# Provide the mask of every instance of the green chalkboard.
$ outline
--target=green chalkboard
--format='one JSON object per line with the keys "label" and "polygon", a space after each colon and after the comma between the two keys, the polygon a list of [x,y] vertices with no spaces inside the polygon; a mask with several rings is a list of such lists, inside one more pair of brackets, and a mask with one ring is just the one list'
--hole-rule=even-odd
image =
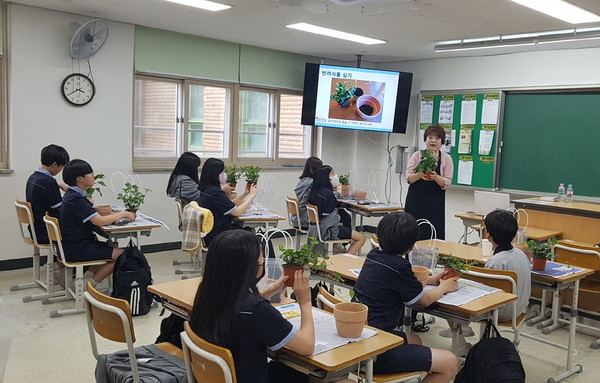
{"label": "green chalkboard", "polygon": [[600,90],[593,91],[520,93],[506,93],[505,100],[503,132],[503,143],[501,155],[500,188],[555,193],[560,183],[573,184],[575,195],[600,197],[600,107]]}
{"label": "green chalkboard", "polygon": [[[496,187],[496,177],[498,146],[498,139],[500,135],[499,121],[503,95],[500,91],[470,91],[466,90],[461,93],[448,93],[432,91],[422,92],[420,98],[419,132],[418,139],[420,144],[423,140],[423,132],[430,124],[440,124],[448,134],[452,136],[453,144],[449,153],[452,158],[454,166],[454,174],[452,184],[457,185],[492,189]],[[483,131],[493,132],[492,144],[489,153],[480,153],[479,146]],[[471,182],[459,181],[459,168],[461,161],[465,164],[472,167]],[[461,137],[464,131],[469,131],[465,134],[470,136],[470,141],[468,153],[461,153],[459,149]],[[490,112],[490,104],[495,105],[497,117],[492,121],[488,121],[483,117],[484,111],[484,103]],[[466,118],[467,114],[473,116],[474,110],[474,119]],[[449,108],[452,108],[452,113],[448,113]],[[467,109],[471,110],[470,114]]]}

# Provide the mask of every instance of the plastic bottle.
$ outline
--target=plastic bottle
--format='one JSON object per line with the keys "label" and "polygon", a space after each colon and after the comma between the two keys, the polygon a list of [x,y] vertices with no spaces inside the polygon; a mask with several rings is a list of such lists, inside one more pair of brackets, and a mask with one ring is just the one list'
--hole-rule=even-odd
{"label": "plastic bottle", "polygon": [[563,183],[561,183],[558,188],[558,202],[564,202],[566,199],[565,188]]}
{"label": "plastic bottle", "polygon": [[573,202],[574,191],[573,188],[572,184],[568,184],[566,191],[566,202],[570,203]]}

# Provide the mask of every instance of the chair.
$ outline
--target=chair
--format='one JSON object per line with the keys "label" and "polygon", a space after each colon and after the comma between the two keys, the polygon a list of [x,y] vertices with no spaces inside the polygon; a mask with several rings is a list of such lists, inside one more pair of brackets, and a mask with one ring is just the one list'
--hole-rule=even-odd
{"label": "chair", "polygon": [[[50,242],[50,247],[54,256],[64,265],[65,275],[65,289],[60,296],[45,298],[41,301],[44,304],[66,301],[72,298],[75,299],[75,307],[71,309],[57,310],[51,312],[49,317],[54,318],[72,314],[80,313],[84,311],[83,301],[84,283],[83,277],[84,271],[84,267],[105,264],[112,261],[112,259],[77,262],[71,262],[66,260],[62,244],[62,236],[59,223],[57,219],[46,214],[43,219],[46,225]],[[73,269],[75,269],[75,279],[72,287],[67,287],[69,283],[73,280]]]}
{"label": "chair", "polygon": [[[208,234],[201,231],[204,218],[202,212],[198,209],[196,203],[192,202],[184,207],[182,215],[182,227],[183,237],[181,249],[190,254],[192,268],[188,269],[176,269],[174,274],[182,274],[186,273],[199,274],[203,274],[205,256],[208,249],[204,241],[204,237]],[[185,275],[182,279],[186,279]]]}
{"label": "chair", "polygon": [[[27,302],[52,296],[58,295],[62,292],[54,292],[54,279],[53,275],[54,261],[51,253],[49,244],[39,244],[33,227],[34,219],[31,204],[26,201],[16,200],[15,203],[18,221],[18,226],[24,243],[33,247],[33,275],[32,282],[10,286],[10,291],[15,291],[37,287],[40,287],[46,291],[45,293],[36,294],[23,297],[21,301]],[[40,279],[41,275],[41,265],[40,255],[42,251],[47,255],[46,267],[46,280]],[[31,230],[26,230],[28,225]]]}
{"label": "chair", "polygon": [[195,334],[192,330],[187,320],[184,324],[184,330],[181,334],[182,343],[187,375],[189,383],[198,382],[223,383],[236,383],[237,381],[233,357],[230,350],[217,346],[206,341]]}
{"label": "chair", "polygon": [[[104,338],[115,342],[126,343],[134,383],[140,383],[137,361],[134,350],[135,335],[131,312],[129,304],[126,300],[110,297],[98,291],[88,282],[87,287],[87,291],[83,293],[88,329],[92,352],[95,359],[99,357],[96,339],[96,333]],[[183,355],[182,350],[168,342],[155,344],[155,346],[165,352],[176,356],[183,360]]]}
{"label": "chair", "polygon": [[329,245],[337,243],[352,243],[355,241],[352,239],[337,239],[325,240],[322,238],[320,226],[320,217],[317,206],[311,204],[307,204],[307,211],[309,219],[309,224],[316,226],[316,230],[318,235],[319,242],[327,244],[327,254],[332,253]]}
{"label": "chair", "polygon": [[[300,242],[302,234],[308,234],[308,230],[302,229],[300,222],[301,222],[300,218],[298,200],[297,198],[289,197],[285,197],[287,209],[288,219],[289,223],[295,231],[295,242],[296,250],[300,249]],[[295,216],[297,220],[297,225],[294,224],[292,218]]]}
{"label": "chair", "polygon": [[[180,199],[176,198],[174,200],[177,209],[178,219],[178,227],[181,232],[182,230],[182,217],[184,208],[183,203]],[[194,265],[194,260],[192,255],[192,259],[189,261],[185,261],[173,260],[172,262],[173,266]],[[181,274],[189,272],[199,272],[197,271],[190,271],[186,269],[176,269],[174,274]]]}
{"label": "chair", "polygon": [[370,242],[373,250],[379,247],[379,241],[377,236],[375,233],[371,235]]}
{"label": "chair", "polygon": [[[405,373],[385,374],[373,374],[373,382],[404,382],[417,379],[420,383],[423,372],[403,372]],[[318,308],[328,312],[333,313],[333,307],[338,303],[344,302],[343,301],[335,297],[322,287],[321,287],[317,296],[317,304]],[[358,375],[364,378],[364,373],[361,371],[354,371],[353,374]]]}
{"label": "chair", "polygon": [[[467,279],[500,289],[506,292],[518,295],[517,288],[518,277],[516,272],[511,270],[505,270],[487,269],[479,267],[471,267],[471,269],[464,272]],[[512,301],[511,304],[513,308],[513,315],[511,321],[499,322],[497,326],[504,327],[511,327],[510,331],[514,332],[513,343],[517,349],[520,342],[520,327],[525,319],[527,313],[522,313],[517,316],[516,309],[516,301]]]}

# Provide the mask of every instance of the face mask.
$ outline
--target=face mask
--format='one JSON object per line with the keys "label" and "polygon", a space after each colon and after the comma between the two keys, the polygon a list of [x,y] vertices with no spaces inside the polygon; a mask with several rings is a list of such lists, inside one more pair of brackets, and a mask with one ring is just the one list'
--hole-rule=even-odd
{"label": "face mask", "polygon": [[332,176],[334,177],[330,177],[330,181],[334,189],[335,188],[339,185],[339,176],[337,175]]}
{"label": "face mask", "polygon": [[219,181],[221,185],[225,184],[227,180],[227,175],[224,173],[220,173],[219,176]]}

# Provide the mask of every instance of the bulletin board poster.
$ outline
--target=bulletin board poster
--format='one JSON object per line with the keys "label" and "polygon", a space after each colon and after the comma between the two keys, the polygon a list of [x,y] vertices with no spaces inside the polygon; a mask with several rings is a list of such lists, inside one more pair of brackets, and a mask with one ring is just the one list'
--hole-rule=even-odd
{"label": "bulletin board poster", "polygon": [[461,93],[424,92],[419,95],[419,150],[425,149],[423,135],[426,128],[433,124],[440,124],[446,133],[446,139],[441,149],[450,155],[453,161],[454,169],[452,184],[462,186],[492,189],[496,188],[496,175],[498,167],[497,161],[499,149],[498,144],[501,140],[501,117],[503,94],[499,91],[473,92],[465,91]]}

